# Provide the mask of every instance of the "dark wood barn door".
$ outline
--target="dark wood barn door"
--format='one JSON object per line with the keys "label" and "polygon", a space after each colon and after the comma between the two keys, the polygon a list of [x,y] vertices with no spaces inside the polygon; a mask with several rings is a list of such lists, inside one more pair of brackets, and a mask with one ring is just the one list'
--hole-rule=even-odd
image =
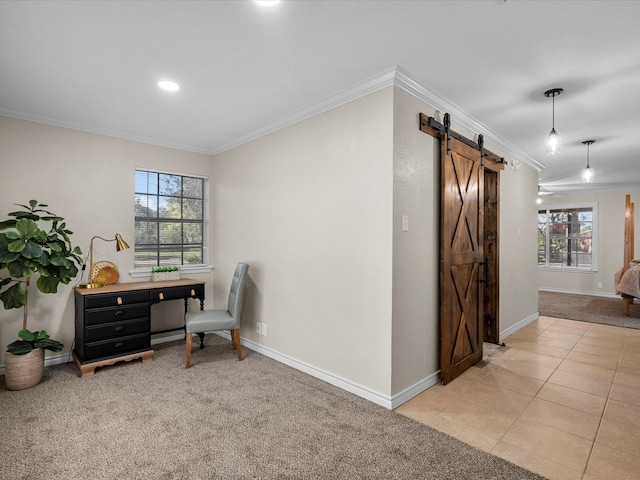
{"label": "dark wood barn door", "polygon": [[485,266],[483,315],[484,319],[484,342],[499,344],[499,280],[499,188],[500,179],[499,168],[494,168],[495,164],[485,161],[484,170],[484,242]]}
{"label": "dark wood barn door", "polygon": [[483,315],[485,267],[484,236],[484,172],[481,152],[453,138],[441,135],[441,256],[440,287],[441,307],[440,316],[441,338],[441,378],[446,384],[483,358]]}

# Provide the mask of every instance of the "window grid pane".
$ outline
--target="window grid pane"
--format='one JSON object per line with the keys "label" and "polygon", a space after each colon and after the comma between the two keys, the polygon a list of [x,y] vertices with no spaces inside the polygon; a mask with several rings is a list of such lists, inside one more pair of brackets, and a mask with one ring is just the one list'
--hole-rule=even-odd
{"label": "window grid pane", "polygon": [[204,205],[205,179],[174,174],[170,174],[139,170],[135,171],[135,241],[134,268],[139,268],[170,265],[196,265],[204,263]]}
{"label": "window grid pane", "polygon": [[538,264],[545,266],[571,268],[591,268],[593,259],[592,255],[593,237],[593,208],[567,208],[561,209],[539,210],[538,215]]}

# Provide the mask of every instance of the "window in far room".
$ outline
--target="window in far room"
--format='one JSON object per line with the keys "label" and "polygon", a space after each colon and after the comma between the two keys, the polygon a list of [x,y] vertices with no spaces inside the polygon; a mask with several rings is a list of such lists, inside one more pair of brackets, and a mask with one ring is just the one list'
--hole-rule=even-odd
{"label": "window in far room", "polygon": [[556,207],[550,207],[538,210],[538,265],[542,268],[579,271],[597,271],[596,243],[597,235],[597,204]]}
{"label": "window in far room", "polygon": [[135,169],[135,254],[134,265],[136,270],[149,270],[156,266],[201,266],[207,263],[205,200],[207,188],[207,178],[155,171]]}

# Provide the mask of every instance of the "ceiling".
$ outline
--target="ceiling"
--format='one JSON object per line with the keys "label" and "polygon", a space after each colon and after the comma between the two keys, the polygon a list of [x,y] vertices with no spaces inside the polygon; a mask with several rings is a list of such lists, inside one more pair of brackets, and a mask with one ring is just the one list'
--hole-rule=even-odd
{"label": "ceiling", "polygon": [[[300,112],[397,66],[416,82],[453,104],[523,156],[525,163],[544,166],[539,175],[542,188],[560,194],[569,194],[640,189],[640,1],[524,1],[512,0],[430,1],[284,1],[269,10],[251,1],[112,1],[108,2],[12,1],[0,1],[0,114],[206,153],[216,153]],[[562,155],[546,157],[544,142],[552,124],[552,102],[543,92],[560,86],[565,91],[555,99],[555,128],[563,137]],[[583,141],[594,139],[589,160],[597,175],[594,184],[582,184],[579,171],[585,166],[587,151]],[[155,84],[166,77],[182,85],[178,93],[162,92]]]}

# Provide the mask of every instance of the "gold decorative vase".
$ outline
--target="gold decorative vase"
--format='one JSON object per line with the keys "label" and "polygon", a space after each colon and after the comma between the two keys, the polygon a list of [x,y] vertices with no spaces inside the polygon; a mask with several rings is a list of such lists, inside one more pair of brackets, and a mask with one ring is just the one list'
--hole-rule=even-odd
{"label": "gold decorative vase", "polygon": [[23,390],[37,385],[42,380],[44,365],[44,349],[37,348],[26,354],[22,355],[15,355],[8,352],[5,353],[5,379],[6,385],[9,390]]}

